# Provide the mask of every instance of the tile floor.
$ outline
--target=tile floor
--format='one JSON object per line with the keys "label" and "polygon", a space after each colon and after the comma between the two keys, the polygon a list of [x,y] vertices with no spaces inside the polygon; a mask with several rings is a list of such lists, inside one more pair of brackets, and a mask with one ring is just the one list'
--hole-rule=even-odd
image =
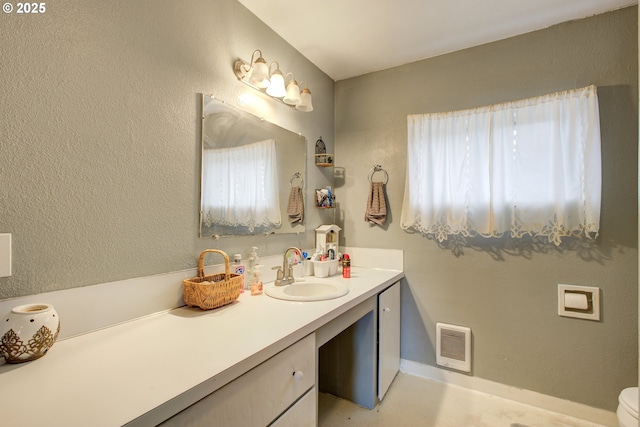
{"label": "tile floor", "polygon": [[319,427],[326,427],[379,427],[383,426],[394,427],[579,427],[603,427],[600,425],[478,392],[471,391],[460,387],[441,383],[403,373],[399,373],[382,403],[373,410],[365,409],[345,400],[323,393],[319,394]]}

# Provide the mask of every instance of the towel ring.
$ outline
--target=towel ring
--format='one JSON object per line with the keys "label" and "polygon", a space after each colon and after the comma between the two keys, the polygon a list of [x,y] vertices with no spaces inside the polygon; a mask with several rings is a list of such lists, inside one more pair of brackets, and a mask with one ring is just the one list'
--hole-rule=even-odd
{"label": "towel ring", "polygon": [[299,172],[296,172],[292,177],[290,181],[290,186],[293,186],[293,181],[296,179],[300,179],[301,183],[300,184],[300,188],[303,189],[304,187],[304,180]]}
{"label": "towel ring", "polygon": [[374,176],[376,172],[380,172],[384,174],[384,177],[382,181],[385,185],[387,183],[389,179],[389,175],[385,169],[383,169],[381,165],[374,165],[374,167],[369,170],[368,177],[369,182],[373,183],[373,176]]}

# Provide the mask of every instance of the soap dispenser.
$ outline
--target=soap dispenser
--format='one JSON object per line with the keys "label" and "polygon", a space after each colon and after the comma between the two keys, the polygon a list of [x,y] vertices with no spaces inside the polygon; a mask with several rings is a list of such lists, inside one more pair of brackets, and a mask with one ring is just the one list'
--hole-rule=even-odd
{"label": "soap dispenser", "polygon": [[252,247],[252,251],[250,256],[250,260],[251,260],[254,266],[259,264],[259,258],[257,252],[258,247]]}
{"label": "soap dispenser", "polygon": [[263,290],[263,285],[260,267],[261,269],[262,265],[255,264],[252,271],[251,290],[251,295],[257,295],[262,294]]}
{"label": "soap dispenser", "polygon": [[251,249],[251,254],[249,257],[250,266],[251,270],[249,273],[249,282],[246,287],[251,290],[251,295],[260,295],[262,292],[262,271],[259,269],[263,266],[260,263],[260,259],[258,256],[258,248],[254,246]]}

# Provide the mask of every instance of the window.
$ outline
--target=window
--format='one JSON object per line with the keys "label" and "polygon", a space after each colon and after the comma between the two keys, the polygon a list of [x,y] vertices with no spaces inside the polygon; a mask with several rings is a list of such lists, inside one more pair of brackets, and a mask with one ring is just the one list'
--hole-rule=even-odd
{"label": "window", "polygon": [[585,88],[475,109],[445,113],[408,115],[408,151],[406,184],[401,221],[402,228],[434,235],[441,243],[451,235],[498,237],[507,233],[514,237],[527,235],[548,237],[549,242],[559,245],[564,236],[597,236],[599,228],[601,180],[599,113],[595,85]]}
{"label": "window", "polygon": [[245,226],[251,232],[257,227],[279,227],[281,223],[277,178],[276,140],[271,139],[263,141],[232,148],[204,150],[203,155],[204,172],[202,185],[203,219],[207,226],[217,225],[226,226]]}

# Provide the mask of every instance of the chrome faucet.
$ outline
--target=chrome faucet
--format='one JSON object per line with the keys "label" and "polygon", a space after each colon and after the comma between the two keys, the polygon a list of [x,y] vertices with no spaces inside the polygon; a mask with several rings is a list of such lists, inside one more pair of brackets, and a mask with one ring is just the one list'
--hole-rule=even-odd
{"label": "chrome faucet", "polygon": [[289,264],[288,259],[289,253],[295,250],[302,261],[302,253],[300,249],[296,247],[289,247],[284,254],[283,263],[282,267],[273,267],[272,269],[277,270],[277,277],[274,284],[277,286],[287,285],[294,282],[293,271],[293,267]]}

